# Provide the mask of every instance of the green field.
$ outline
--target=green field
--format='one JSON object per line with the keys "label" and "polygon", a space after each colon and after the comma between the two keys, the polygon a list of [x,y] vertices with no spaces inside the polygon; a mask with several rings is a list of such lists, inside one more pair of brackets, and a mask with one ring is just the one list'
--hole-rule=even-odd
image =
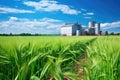
{"label": "green field", "polygon": [[[11,36],[5,37],[7,36],[1,36],[0,39],[0,80],[81,80],[79,79],[88,80],[120,80],[120,36],[99,36],[101,37],[93,36],[83,36],[79,37],[73,36],[74,37],[56,36]],[[76,69],[75,66],[76,64],[80,66],[77,67],[84,70],[80,73],[84,73],[82,75],[77,73],[79,69]],[[84,59],[84,62],[80,62],[81,59]]]}

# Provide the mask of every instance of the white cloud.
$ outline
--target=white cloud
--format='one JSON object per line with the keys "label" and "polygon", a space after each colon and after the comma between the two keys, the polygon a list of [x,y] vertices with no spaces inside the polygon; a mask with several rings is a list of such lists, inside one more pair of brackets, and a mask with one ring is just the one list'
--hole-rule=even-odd
{"label": "white cloud", "polygon": [[9,21],[10,20],[11,21],[15,21],[19,19],[16,17],[10,17]]}
{"label": "white cloud", "polygon": [[52,0],[42,0],[38,2],[28,1],[24,2],[25,5],[33,7],[37,10],[40,11],[44,11],[51,12],[60,11],[65,14],[69,14],[76,15],[81,12],[79,11],[78,11],[69,7],[68,5],[60,4],[56,1]]}
{"label": "white cloud", "polygon": [[86,11],[82,13],[84,14],[81,14],[85,16],[82,16],[86,19],[90,19],[94,16],[94,12],[89,12],[85,9],[81,9],[82,11]]}
{"label": "white cloud", "polygon": [[117,22],[105,23],[101,23],[101,26],[103,29],[107,29],[120,27],[120,21],[115,21]]}
{"label": "white cloud", "polygon": [[94,13],[93,12],[89,12],[84,14],[82,15],[94,15]]}
{"label": "white cloud", "polygon": [[21,9],[12,8],[6,7],[0,7],[0,13],[34,13],[34,11]]}
{"label": "white cloud", "polygon": [[81,10],[83,11],[87,11],[87,10],[82,8]]}
{"label": "white cloud", "polygon": [[85,14],[89,15],[94,15],[94,13],[92,12],[90,12]]}
{"label": "white cloud", "polygon": [[49,18],[45,18],[37,20],[38,19],[31,20],[24,18],[10,17],[9,20],[5,21],[1,21],[0,24],[0,33],[43,33],[50,34],[55,32],[59,32],[58,28],[59,29],[63,24],[63,21]]}
{"label": "white cloud", "polygon": [[92,17],[89,16],[88,18],[87,16],[83,18],[87,19],[91,19]]}
{"label": "white cloud", "polygon": [[87,28],[87,26],[86,25],[82,25],[83,28]]}
{"label": "white cloud", "polygon": [[49,22],[60,22],[60,20],[53,19],[49,18],[44,18],[40,20],[42,21],[46,22],[44,21]]}

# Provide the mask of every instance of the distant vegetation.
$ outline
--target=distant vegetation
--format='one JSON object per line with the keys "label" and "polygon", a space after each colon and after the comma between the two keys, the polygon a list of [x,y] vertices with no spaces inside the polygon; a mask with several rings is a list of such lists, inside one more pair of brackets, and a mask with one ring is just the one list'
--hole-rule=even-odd
{"label": "distant vegetation", "polygon": [[15,34],[9,33],[11,34],[0,34],[0,36],[56,36],[61,34],[42,34],[34,33],[36,34],[26,33]]}
{"label": "distant vegetation", "polygon": [[[9,34],[0,34],[0,36],[59,36],[61,34],[41,34],[37,33],[33,34],[29,33],[25,33],[15,34],[11,33]],[[112,32],[107,35],[120,35],[120,33],[116,33]],[[90,36],[90,35],[89,34],[89,36]]]}

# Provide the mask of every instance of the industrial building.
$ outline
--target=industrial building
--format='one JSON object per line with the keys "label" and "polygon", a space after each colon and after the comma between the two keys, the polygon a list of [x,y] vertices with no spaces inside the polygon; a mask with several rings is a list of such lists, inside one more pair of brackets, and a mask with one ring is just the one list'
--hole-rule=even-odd
{"label": "industrial building", "polygon": [[100,30],[100,23],[98,23],[95,21],[92,21],[88,22],[88,27],[86,28],[84,28],[80,25],[82,24],[74,23],[67,23],[61,27],[61,35],[66,36],[72,36],[77,35],[75,36],[84,35],[100,35],[101,31]]}
{"label": "industrial building", "polygon": [[95,21],[90,21],[88,24],[88,31],[90,32],[87,32],[91,35],[100,35],[100,23],[98,23]]}
{"label": "industrial building", "polygon": [[82,26],[80,24],[76,23],[66,23],[65,25],[61,27],[61,35],[65,36],[69,36],[78,35],[82,34]]}

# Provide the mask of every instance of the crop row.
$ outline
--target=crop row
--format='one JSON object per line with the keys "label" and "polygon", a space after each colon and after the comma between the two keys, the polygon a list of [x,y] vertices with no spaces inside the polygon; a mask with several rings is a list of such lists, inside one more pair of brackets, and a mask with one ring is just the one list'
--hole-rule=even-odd
{"label": "crop row", "polygon": [[120,37],[111,36],[109,37],[100,37],[92,44],[87,47],[88,49],[87,53],[88,59],[87,57],[88,62],[84,68],[84,69],[86,73],[85,78],[84,76],[85,80],[120,80]]}
{"label": "crop row", "polygon": [[18,39],[14,37],[7,37],[3,38],[1,39],[3,39],[0,43],[1,44],[0,49],[0,78],[3,80],[50,80],[61,80],[68,79],[77,80],[77,75],[73,74],[74,71],[75,70],[70,67],[76,62],[74,61],[78,58],[85,52],[86,46],[88,43],[94,40],[93,37],[88,39],[82,39],[74,37],[68,38],[63,37],[64,39],[58,37],[57,39],[51,38],[53,39],[47,38],[35,39],[32,37],[25,38],[21,37],[24,39],[18,38]]}

